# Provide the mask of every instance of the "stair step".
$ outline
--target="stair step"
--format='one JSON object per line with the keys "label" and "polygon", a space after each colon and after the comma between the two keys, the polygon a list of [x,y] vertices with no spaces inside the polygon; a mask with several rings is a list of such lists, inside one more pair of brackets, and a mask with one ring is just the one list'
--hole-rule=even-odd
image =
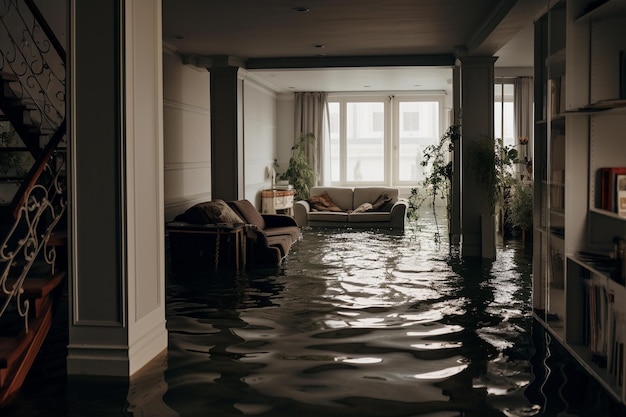
{"label": "stair step", "polygon": [[50,236],[47,245],[50,246],[58,247],[62,247],[67,245],[67,231],[65,230],[55,230]]}
{"label": "stair step", "polygon": [[4,80],[5,81],[17,81],[19,80],[17,76],[15,74],[3,71],[0,71],[0,79]]}
{"label": "stair step", "polygon": [[[50,294],[63,280],[66,272],[56,273],[53,277],[43,278],[27,279],[23,286],[25,293],[29,295],[28,298],[36,298],[41,301],[37,306],[40,314],[37,316],[33,314],[29,315],[29,322],[35,322],[40,321],[45,313],[51,302]],[[5,368],[9,362],[15,357],[11,357],[11,353],[16,346],[21,343],[23,338],[27,336],[23,331],[15,337],[0,337],[0,369]],[[29,333],[35,329],[29,328]],[[20,316],[17,320],[24,320]],[[31,308],[35,307],[31,304]]]}
{"label": "stair step", "polygon": [[[27,277],[22,286],[24,293],[23,297],[30,299],[34,299],[41,298],[48,295],[63,279],[65,275],[65,272],[60,272],[50,277]],[[15,279],[7,279],[7,288],[11,288],[15,283]],[[5,293],[0,293],[0,299],[4,299],[7,297]]]}
{"label": "stair step", "polygon": [[33,321],[29,331],[23,333],[19,336],[14,338],[0,338],[0,407],[7,405],[13,400],[23,383],[44,341],[52,323],[52,298],[46,297],[43,313],[38,319]]}

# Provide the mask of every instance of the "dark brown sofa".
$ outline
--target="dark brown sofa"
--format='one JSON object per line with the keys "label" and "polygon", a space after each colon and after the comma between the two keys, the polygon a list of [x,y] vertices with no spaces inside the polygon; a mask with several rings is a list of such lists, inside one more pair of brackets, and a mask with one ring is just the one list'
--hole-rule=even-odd
{"label": "dark brown sofa", "polygon": [[[248,226],[248,234],[249,248],[253,258],[252,261],[257,264],[268,263],[268,257],[270,263],[277,264],[281,262],[288,254],[292,245],[300,238],[300,230],[295,221],[291,216],[280,214],[262,214],[247,200],[235,200],[227,203],[239,216]],[[275,248],[279,250],[277,254],[279,258],[270,256],[268,248]]]}
{"label": "dark brown sofa", "polygon": [[[202,236],[202,225],[208,224],[243,225],[245,233],[246,255],[247,266],[275,266],[280,264],[289,253],[292,246],[300,237],[300,231],[294,219],[288,215],[278,214],[262,214],[247,200],[240,200],[225,202],[221,200],[213,200],[209,202],[199,203],[191,207],[177,217],[168,229],[170,236],[170,242],[173,264],[180,266],[181,262],[185,264],[197,264],[199,260],[206,266],[212,263],[215,256],[216,244],[215,237],[207,235]],[[219,246],[223,252],[232,246],[232,242],[225,242]],[[232,259],[225,259],[224,264],[233,264]],[[227,252],[222,255],[227,258],[231,255]],[[183,234],[183,230],[196,232]],[[205,257],[204,261],[199,259]]]}

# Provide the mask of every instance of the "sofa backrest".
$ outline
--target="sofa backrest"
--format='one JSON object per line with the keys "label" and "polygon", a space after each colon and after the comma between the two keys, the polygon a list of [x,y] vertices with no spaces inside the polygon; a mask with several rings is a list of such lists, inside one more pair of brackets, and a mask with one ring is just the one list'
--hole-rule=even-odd
{"label": "sofa backrest", "polygon": [[317,186],[311,188],[310,192],[310,196],[314,196],[324,194],[322,193],[327,192],[329,196],[336,205],[345,211],[354,209],[353,204],[353,189],[349,187],[331,187]]}
{"label": "sofa backrest", "polygon": [[381,195],[385,194],[391,199],[390,202],[392,204],[398,201],[398,189],[390,187],[381,187],[374,186],[370,187],[358,187],[354,188],[353,199],[353,204],[355,208],[359,206],[364,203],[374,203]]}
{"label": "sofa backrest", "polygon": [[236,200],[234,201],[229,201],[228,204],[244,221],[245,223],[249,224],[256,225],[259,229],[264,230],[266,226],[265,221],[257,209],[253,206],[251,202],[247,200]]}

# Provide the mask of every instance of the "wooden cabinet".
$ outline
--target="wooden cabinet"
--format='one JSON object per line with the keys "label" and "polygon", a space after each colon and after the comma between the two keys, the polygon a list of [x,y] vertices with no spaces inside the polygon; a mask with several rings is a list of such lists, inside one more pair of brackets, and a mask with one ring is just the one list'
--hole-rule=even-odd
{"label": "wooden cabinet", "polygon": [[295,190],[266,189],[268,190],[262,190],[262,213],[275,214],[279,211],[284,211],[293,216],[293,211],[294,197],[296,193]]}
{"label": "wooden cabinet", "polygon": [[626,238],[626,219],[603,205],[603,194],[616,192],[604,186],[601,176],[602,167],[626,167],[624,128],[626,124],[626,84],[624,59],[626,48],[626,0],[564,0],[553,4],[535,25],[535,94],[535,224],[533,264],[533,301],[536,318],[619,400],[626,402],[626,299],[621,262],[614,259],[616,241]]}

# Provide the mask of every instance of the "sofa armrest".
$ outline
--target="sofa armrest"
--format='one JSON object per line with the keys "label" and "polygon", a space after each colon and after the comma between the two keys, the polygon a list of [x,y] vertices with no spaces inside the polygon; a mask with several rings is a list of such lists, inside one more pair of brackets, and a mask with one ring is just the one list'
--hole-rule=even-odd
{"label": "sofa armrest", "polygon": [[406,220],[407,219],[408,203],[406,200],[397,200],[392,207],[390,211],[391,215],[391,227],[395,229],[404,229]]}
{"label": "sofa armrest", "polygon": [[294,217],[296,222],[298,226],[308,226],[308,214],[310,211],[310,204],[305,200],[300,200],[294,203]]}
{"label": "sofa armrest", "polygon": [[293,217],[285,214],[269,214],[265,213],[261,215],[265,222],[265,228],[267,229],[279,227],[293,227],[297,226],[297,224]]}

